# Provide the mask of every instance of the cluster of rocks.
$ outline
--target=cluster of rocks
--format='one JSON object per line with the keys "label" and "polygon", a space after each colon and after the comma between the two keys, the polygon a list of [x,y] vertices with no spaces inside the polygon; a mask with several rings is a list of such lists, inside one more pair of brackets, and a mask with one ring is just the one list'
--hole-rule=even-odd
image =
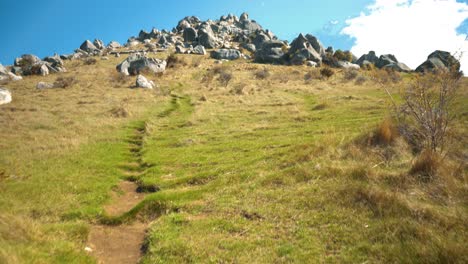
{"label": "cluster of rocks", "polygon": [[453,56],[449,52],[437,50],[430,54],[425,62],[416,68],[415,72],[428,72],[442,70],[453,70],[457,72],[460,71],[460,62]]}
{"label": "cluster of rocks", "polygon": [[[14,65],[9,67],[11,69],[6,73],[14,80],[20,80],[20,75],[40,75],[44,76],[51,73],[66,72],[63,60],[57,54],[53,56],[46,57],[42,60],[36,56],[29,54],[25,54],[20,57],[15,59]],[[4,75],[4,69],[0,69],[0,75]],[[17,75],[16,77],[13,75]]]}
{"label": "cluster of rocks", "polygon": [[413,70],[406,65],[406,64],[399,62],[395,56],[391,54],[387,54],[377,57],[375,51],[370,51],[368,54],[364,54],[358,59],[356,63],[362,67],[366,68],[369,67],[376,67],[380,69],[389,69],[401,72],[409,72]]}
{"label": "cluster of rocks", "polygon": [[153,58],[150,58],[141,54],[137,53],[138,54],[133,54],[129,56],[123,61],[118,65],[116,67],[117,71],[125,75],[135,75],[139,74],[144,71],[155,73],[161,73],[165,71],[167,63],[165,60],[161,60]]}

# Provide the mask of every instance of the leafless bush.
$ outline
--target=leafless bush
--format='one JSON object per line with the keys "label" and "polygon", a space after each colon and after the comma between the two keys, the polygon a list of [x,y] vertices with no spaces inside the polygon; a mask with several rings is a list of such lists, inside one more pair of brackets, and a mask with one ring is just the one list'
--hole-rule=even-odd
{"label": "leafless bush", "polygon": [[457,91],[460,86],[460,77],[458,72],[454,73],[451,71],[441,71],[436,73],[429,73],[422,76],[418,76],[403,93],[403,104],[398,110],[399,117],[404,129],[405,135],[421,149],[429,150],[433,152],[444,151],[444,147],[446,143],[448,131],[453,117],[453,104]]}
{"label": "leafless bush", "polygon": [[307,83],[315,79],[320,79],[321,77],[321,75],[319,71],[317,70],[312,70],[308,72],[304,75],[304,81]]}
{"label": "leafless bush", "polygon": [[320,70],[321,77],[324,79],[328,79],[332,76],[333,76],[335,72],[334,71],[334,70],[328,67],[325,67]]}
{"label": "leafless bush", "polygon": [[58,77],[54,83],[54,87],[57,88],[66,88],[71,86],[75,83],[77,82],[75,78],[76,77],[69,76],[71,77]]}
{"label": "leafless bush", "polygon": [[227,87],[232,79],[233,78],[233,74],[231,72],[223,71],[225,72],[221,72],[218,77],[218,80],[222,86]]}
{"label": "leafless bush", "polygon": [[264,68],[255,72],[254,73],[255,78],[260,80],[264,80],[269,78],[271,75],[270,71],[265,67]]}
{"label": "leafless bush", "polygon": [[364,84],[367,80],[368,79],[364,76],[361,75],[357,77],[355,81],[356,86],[357,85],[361,85]]}
{"label": "leafless bush", "polygon": [[358,74],[358,70],[352,69],[346,69],[343,74],[343,76],[344,80],[349,81],[351,81],[357,78]]}
{"label": "leafless bush", "polygon": [[185,66],[189,65],[188,64],[186,60],[181,57],[174,54],[170,54],[166,60],[167,64],[166,67],[170,69],[173,68],[177,68]]}
{"label": "leafless bush", "polygon": [[87,65],[93,65],[97,63],[97,60],[95,58],[89,57],[85,59],[84,60],[84,64]]}

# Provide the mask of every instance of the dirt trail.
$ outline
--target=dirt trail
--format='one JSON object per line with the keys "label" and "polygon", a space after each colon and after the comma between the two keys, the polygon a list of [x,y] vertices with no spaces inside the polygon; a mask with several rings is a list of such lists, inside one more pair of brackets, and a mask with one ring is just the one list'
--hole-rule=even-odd
{"label": "dirt trail", "polygon": [[[91,249],[91,254],[97,258],[100,263],[110,263],[114,264],[125,263],[137,263],[141,256],[141,246],[144,240],[147,224],[137,222],[130,225],[109,226],[99,225],[95,225],[91,228],[88,239],[88,248]],[[134,182],[122,181],[119,185],[119,189],[112,194],[112,202],[104,208],[107,214],[111,216],[118,216],[128,211],[144,199],[144,194],[137,192],[137,186]]]}
{"label": "dirt trail", "polygon": [[[141,247],[144,241],[147,224],[136,221],[131,224],[124,224],[115,226],[97,225],[92,226],[89,234],[87,250],[96,257],[99,263],[107,264],[132,263],[137,263],[142,255]],[[145,198],[145,194],[138,192],[138,186],[135,182],[129,181],[121,181],[117,189],[112,194],[112,198],[110,203],[104,207],[106,214],[112,217],[117,217],[129,211],[133,208]],[[131,175],[138,178],[149,166],[142,161],[142,152],[144,139],[146,135],[146,123],[142,122],[135,127],[131,136],[127,141],[129,148],[130,158],[123,172],[124,175]]]}

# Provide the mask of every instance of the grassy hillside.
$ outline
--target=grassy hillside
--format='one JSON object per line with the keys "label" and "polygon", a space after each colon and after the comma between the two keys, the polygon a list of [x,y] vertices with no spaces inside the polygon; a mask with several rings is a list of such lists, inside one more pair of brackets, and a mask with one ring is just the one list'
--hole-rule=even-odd
{"label": "grassy hillside", "polygon": [[[468,120],[466,79],[457,104],[459,114],[453,133],[457,140],[442,172],[432,182],[423,182],[408,173],[416,155],[401,137],[388,145],[372,144],[372,139],[385,124],[390,103],[382,85],[396,93],[411,81],[412,75],[391,75],[378,71],[360,71],[357,77],[338,70],[330,79],[322,79],[318,69],[253,64],[242,60],[216,65],[212,59],[186,55],[162,76],[145,75],[159,84],[156,90],[129,89],[134,83],[135,77],[122,78],[115,73],[115,67],[123,58],[113,58],[87,66],[81,61],[67,62],[68,73],[43,77],[26,77],[24,81],[7,84],[13,95],[13,103],[0,106],[0,263],[94,263],[97,258],[85,251],[91,226],[102,224],[113,226],[142,222],[148,226],[141,263],[292,263],[317,262],[350,263],[468,263],[467,239],[467,197],[466,136]],[[129,211],[117,216],[108,216],[102,209],[112,201],[112,192],[123,178],[134,181],[147,193],[144,200]],[[58,77],[74,77],[74,83],[65,89],[35,90],[37,81],[54,81]]]}

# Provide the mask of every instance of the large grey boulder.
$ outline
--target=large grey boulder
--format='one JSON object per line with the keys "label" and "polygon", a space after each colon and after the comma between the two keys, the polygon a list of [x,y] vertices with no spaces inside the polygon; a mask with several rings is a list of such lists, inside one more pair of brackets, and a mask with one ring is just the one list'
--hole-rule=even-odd
{"label": "large grey boulder", "polygon": [[382,55],[380,56],[378,61],[375,64],[376,67],[381,68],[382,68],[387,65],[394,64],[398,63],[398,61],[394,55],[390,54],[385,54],[387,55]]}
{"label": "large grey boulder", "polygon": [[11,102],[12,100],[12,96],[10,91],[6,89],[2,88],[0,88],[0,105],[7,104]]}
{"label": "large grey boulder", "polygon": [[307,34],[305,37],[311,45],[316,52],[322,56],[323,56],[326,54],[325,49],[319,40],[314,36],[310,34]]}
{"label": "large grey boulder", "polygon": [[155,73],[161,73],[165,71],[167,65],[166,61],[153,58],[149,58],[145,56],[138,54],[132,54],[128,58],[118,65],[116,67],[117,71],[121,72],[122,74],[129,75],[135,75],[140,74],[141,71],[146,70]]}
{"label": "large grey boulder", "polygon": [[205,46],[199,45],[197,45],[197,46],[193,48],[192,52],[193,54],[202,55],[206,55],[206,51],[204,47]]}
{"label": "large grey boulder", "polygon": [[374,51],[369,51],[369,53],[367,54],[362,55],[356,62],[356,64],[360,65],[361,67],[365,65],[366,64],[370,64],[374,65],[378,63],[379,59]]}
{"label": "large grey boulder", "polygon": [[271,40],[263,43],[260,49],[257,50],[255,54],[255,62],[261,63],[282,64],[284,61],[283,56],[284,58],[284,50],[286,49],[286,45],[283,42],[275,40]]}
{"label": "large grey boulder", "polygon": [[212,49],[217,47],[217,40],[212,33],[203,31],[199,34],[198,40],[199,44],[204,46],[205,48]]}
{"label": "large grey boulder", "polygon": [[149,89],[153,89],[154,87],[154,82],[146,80],[148,79],[141,74],[137,76],[136,83],[136,87]]}
{"label": "large grey boulder", "polygon": [[91,42],[92,41],[86,40],[80,47],[80,49],[86,52],[90,53],[94,52],[99,49]]}
{"label": "large grey boulder", "polygon": [[196,30],[197,29],[191,28],[193,27],[189,27],[184,29],[183,34],[184,42],[191,43],[197,40],[198,34]]}
{"label": "large grey boulder", "polygon": [[263,43],[267,42],[267,41],[271,40],[270,36],[269,36],[263,32],[258,32],[258,33],[253,40],[253,44],[254,44],[256,49],[260,49]]}
{"label": "large grey boulder", "polygon": [[308,61],[313,61],[318,64],[322,64],[322,57],[314,48],[307,38],[301,33],[291,44],[287,56],[291,64],[296,65],[301,65]]}
{"label": "large grey boulder", "polygon": [[392,63],[384,66],[382,69],[389,69],[400,72],[410,72],[413,70],[405,64],[400,62],[396,62],[398,63]]}
{"label": "large grey boulder", "polygon": [[111,41],[108,45],[107,48],[112,49],[116,49],[121,47],[121,44],[115,41]]}
{"label": "large grey boulder", "polygon": [[180,20],[176,28],[179,31],[181,31],[185,29],[186,28],[190,27],[194,27],[195,28],[201,21],[198,17],[192,16],[188,16],[181,20]]}
{"label": "large grey boulder", "polygon": [[95,39],[93,43],[96,48],[100,50],[104,49],[105,47],[104,43],[103,41],[99,39]]}
{"label": "large grey boulder", "polygon": [[239,50],[233,49],[218,49],[220,50],[216,50],[211,53],[211,57],[218,60],[235,60],[240,58],[241,57],[241,53]]}
{"label": "large grey boulder", "polygon": [[47,66],[51,72],[56,72],[54,73],[61,72],[66,72],[66,69],[65,69],[63,60],[61,59],[59,55],[55,54],[54,56],[45,57],[44,60],[44,61],[49,63]]}
{"label": "large grey boulder", "polygon": [[436,50],[428,56],[428,58],[426,61],[416,68],[415,72],[431,72],[441,70],[448,71],[446,70],[460,71],[460,62],[453,56],[449,52],[438,50]]}

